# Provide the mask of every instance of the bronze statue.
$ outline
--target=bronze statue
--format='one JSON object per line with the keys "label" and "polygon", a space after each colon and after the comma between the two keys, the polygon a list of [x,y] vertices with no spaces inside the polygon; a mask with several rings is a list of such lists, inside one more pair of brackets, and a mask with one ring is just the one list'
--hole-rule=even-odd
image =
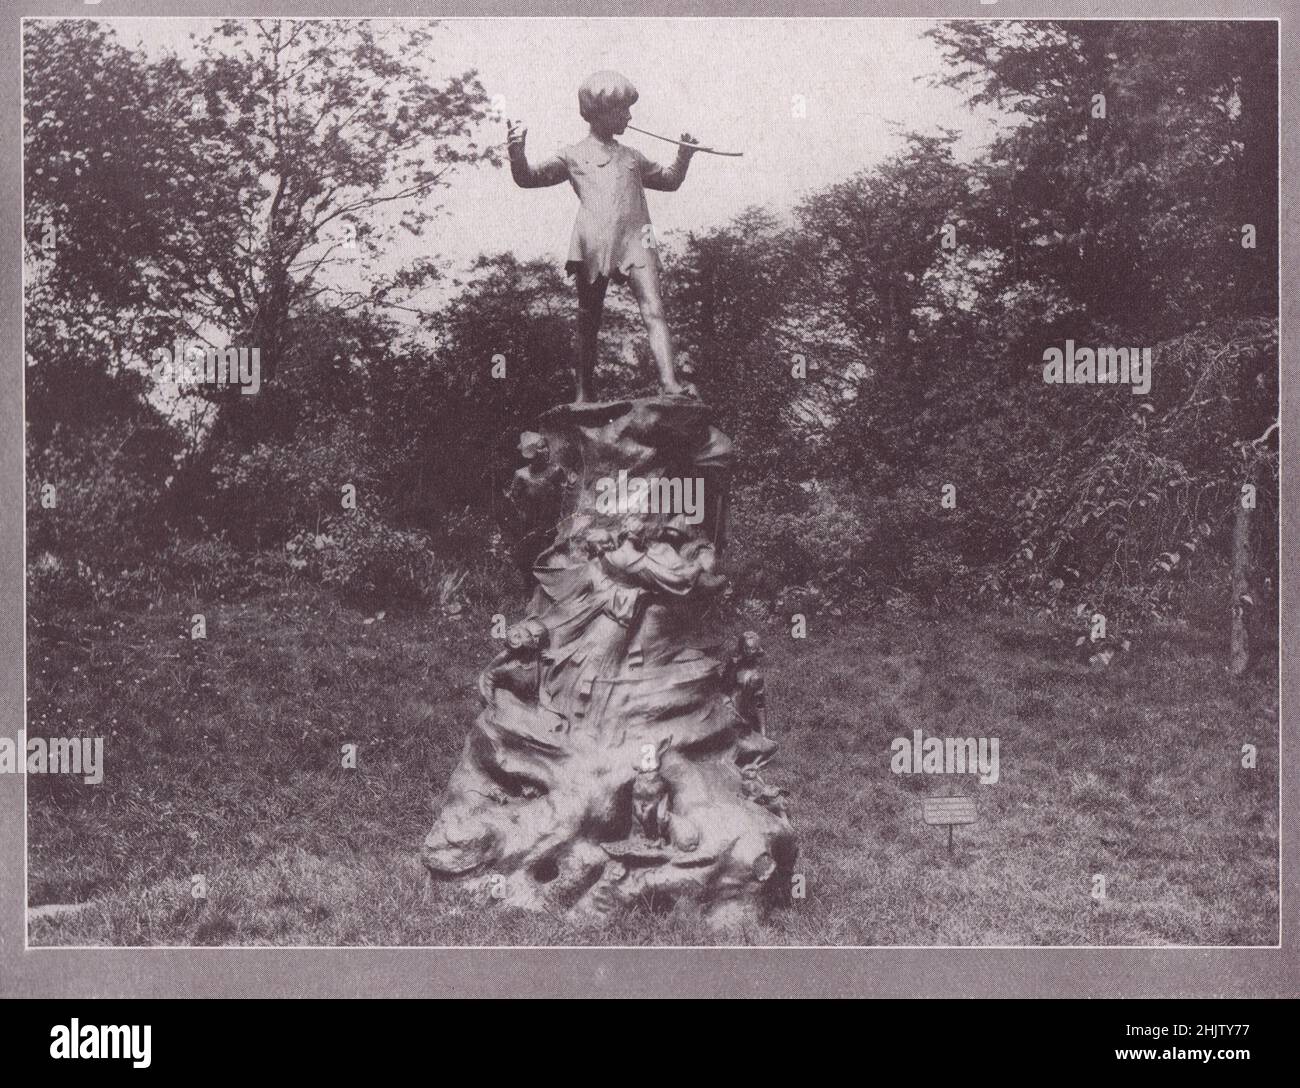
{"label": "bronze statue", "polygon": [[550,464],[550,452],[548,440],[537,432],[526,431],[520,436],[519,449],[527,464],[515,472],[506,495],[515,513],[517,537],[512,551],[515,565],[530,585],[532,567],[538,555],[547,545],[559,516],[564,488],[569,482],[569,475],[561,465]]}
{"label": "bronze statue", "polygon": [[671,745],[672,737],[667,737],[653,751],[645,751],[636,766],[637,773],[632,788],[632,807],[635,827],[634,832],[638,833],[649,843],[663,843],[669,840],[669,822],[670,790],[660,771],[660,762],[664,754]]}
{"label": "bronze statue", "polygon": [[552,186],[568,180],[579,197],[580,203],[565,270],[576,277],[579,310],[576,340],[575,403],[591,401],[598,335],[608,283],[627,282],[634,293],[649,339],[663,393],[692,396],[694,389],[676,378],[673,349],[662,300],[657,249],[643,190],[674,191],[682,184],[697,142],[684,132],[673,165],[663,166],[613,138],[626,130],[639,92],[623,75],[605,70],[587,78],[579,89],[579,111],[591,130],[584,140],[564,148],[535,167],[528,163],[525,151],[526,128],[521,122],[508,121],[508,149],[514,183],[525,188]]}
{"label": "bronze statue", "polygon": [[760,768],[771,759],[779,746],[767,736],[766,700],[764,677],[758,666],[760,659],[765,655],[758,633],[747,630],[738,638],[735,651],[728,662],[727,679],[732,690],[732,704],[744,727],[737,745],[737,763],[744,767]]}
{"label": "bronze statue", "polygon": [[751,764],[742,769],[741,795],[746,799],[760,805],[780,818],[787,818],[787,807],[784,797],[784,792],[781,788],[768,785],[762,778],[756,765]]}
{"label": "bronze statue", "polygon": [[[748,926],[787,895],[798,847],[780,788],[762,781],[777,745],[768,734],[760,640],[747,631],[722,661],[709,650],[709,605],[725,587],[719,544],[732,444],[715,426],[715,411],[696,398],[660,395],[613,403],[557,406],[545,412],[520,446],[530,464],[511,483],[512,498],[527,525],[554,526],[553,540],[530,567],[536,586],[522,618],[505,630],[505,643],[479,678],[482,706],[440,799],[421,856],[437,880],[500,883],[506,905],[575,919],[599,919],[648,904],[696,903],[712,927]],[[705,473],[715,501],[711,516],[606,509],[598,485],[626,470],[648,479]]]}

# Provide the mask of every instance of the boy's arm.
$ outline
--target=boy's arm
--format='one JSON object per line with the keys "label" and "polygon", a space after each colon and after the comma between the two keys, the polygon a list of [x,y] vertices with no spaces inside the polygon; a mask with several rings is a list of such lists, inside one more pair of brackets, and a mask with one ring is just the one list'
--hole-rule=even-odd
{"label": "boy's arm", "polygon": [[568,168],[558,155],[548,158],[536,167],[529,166],[525,151],[525,141],[527,130],[522,124],[511,122],[508,127],[508,148],[512,177],[518,186],[528,188],[553,186],[568,180]]}
{"label": "boy's arm", "polygon": [[683,133],[681,138],[685,142],[679,148],[673,163],[666,167],[650,160],[638,152],[642,165],[641,175],[643,185],[649,189],[663,191],[674,191],[679,188],[686,175],[691,159],[695,152],[687,144],[695,142],[688,133]]}

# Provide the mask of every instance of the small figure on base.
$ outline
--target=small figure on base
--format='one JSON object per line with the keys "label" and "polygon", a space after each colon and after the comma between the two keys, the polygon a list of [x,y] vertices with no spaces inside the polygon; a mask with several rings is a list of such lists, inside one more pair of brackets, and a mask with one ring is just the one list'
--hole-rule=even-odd
{"label": "small figure on base", "polygon": [[515,472],[506,495],[515,513],[518,536],[512,551],[515,564],[530,586],[532,568],[538,556],[546,547],[559,516],[564,488],[571,482],[569,473],[561,466],[551,464],[549,444],[545,437],[535,432],[527,431],[520,436],[519,449],[527,464]]}
{"label": "small figure on base", "polygon": [[732,702],[737,714],[746,727],[738,742],[736,762],[743,767],[751,766],[756,770],[769,762],[779,746],[767,736],[765,682],[758,663],[765,654],[758,633],[747,630],[738,638],[735,651],[728,662],[727,675],[732,691]]}

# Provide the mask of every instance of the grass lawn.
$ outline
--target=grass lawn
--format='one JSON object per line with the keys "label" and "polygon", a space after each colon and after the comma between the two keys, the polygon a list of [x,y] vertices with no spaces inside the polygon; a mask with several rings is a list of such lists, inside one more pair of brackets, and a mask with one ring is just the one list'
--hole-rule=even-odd
{"label": "grass lawn", "polygon": [[[862,622],[812,616],[805,641],[778,624],[764,629],[771,724],[783,746],[767,777],[789,792],[806,892],[756,930],[726,940],[779,945],[994,945],[1275,944],[1277,937],[1277,672],[1230,681],[1219,636],[1181,628],[1142,639],[1122,662],[1097,672],[1075,663],[1060,630],[1019,618],[944,613],[932,619],[875,618]],[[398,614],[375,620],[305,583],[276,594],[217,604],[172,598],[149,612],[66,611],[29,627],[28,736],[104,736],[105,779],[98,786],[64,775],[28,776],[29,904],[31,944],[588,945],[713,944],[720,940],[689,912],[636,912],[602,929],[580,929],[428,881],[416,855],[477,707],[476,674],[494,652],[488,613]],[[974,776],[892,774],[890,741],[920,727],[927,736],[999,738],[1000,781],[982,786]],[[981,817],[948,857],[943,830],[920,822],[921,799],[950,791],[975,795]],[[208,640],[190,641],[188,616],[205,612]],[[342,768],[340,747],[358,744],[358,768]],[[1257,769],[1240,766],[1245,742],[1258,747]],[[206,900],[191,895],[195,875],[206,880]],[[1105,876],[1105,899],[1092,897],[1097,874]]]}

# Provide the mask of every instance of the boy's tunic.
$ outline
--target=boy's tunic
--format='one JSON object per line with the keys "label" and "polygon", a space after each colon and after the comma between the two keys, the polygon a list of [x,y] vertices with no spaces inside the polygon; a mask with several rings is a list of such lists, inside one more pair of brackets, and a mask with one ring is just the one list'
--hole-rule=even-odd
{"label": "boy's tunic", "polygon": [[631,147],[612,141],[607,144],[592,136],[562,149],[535,168],[528,165],[522,139],[510,145],[512,177],[520,187],[545,187],[568,180],[581,200],[565,268],[592,283],[600,277],[622,279],[631,268],[648,266],[656,259],[644,189],[675,191],[685,177],[691,154],[682,148],[671,166],[661,166]]}

